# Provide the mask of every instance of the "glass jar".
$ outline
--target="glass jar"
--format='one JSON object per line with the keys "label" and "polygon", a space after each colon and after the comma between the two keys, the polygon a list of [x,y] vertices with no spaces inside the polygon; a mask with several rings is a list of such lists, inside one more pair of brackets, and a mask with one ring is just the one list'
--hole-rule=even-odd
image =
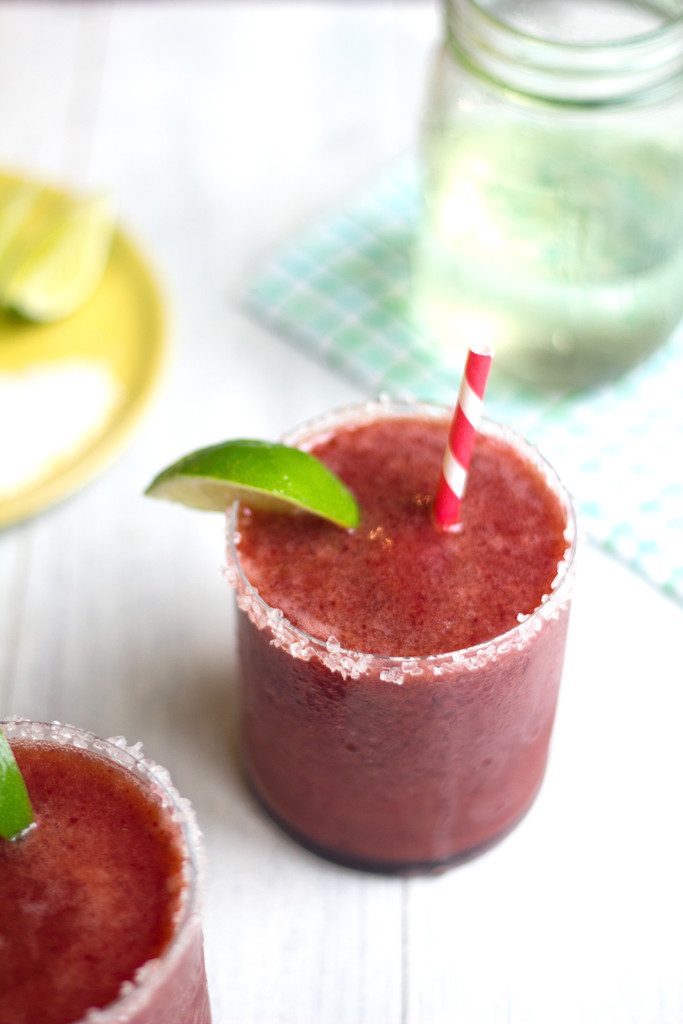
{"label": "glass jar", "polygon": [[445,41],[435,61],[425,126],[425,210],[416,266],[416,312],[429,345],[449,362],[462,363],[463,352],[472,341],[485,341],[497,348],[497,367],[526,380],[551,386],[578,387],[617,376],[664,342],[683,314],[683,16],[680,3],[595,0],[446,0]]}

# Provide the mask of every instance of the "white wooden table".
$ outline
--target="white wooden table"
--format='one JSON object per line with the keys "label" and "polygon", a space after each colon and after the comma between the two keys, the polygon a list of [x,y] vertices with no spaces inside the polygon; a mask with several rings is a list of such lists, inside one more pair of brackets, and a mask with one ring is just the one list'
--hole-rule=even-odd
{"label": "white wooden table", "polygon": [[282,836],[251,802],[236,770],[230,601],[221,574],[223,526],[220,519],[146,501],[140,492],[158,467],[192,447],[237,435],[274,436],[301,419],[358,396],[355,390],[251,322],[239,308],[242,285],[269,247],[358,185],[414,141],[428,54],[438,33],[437,12],[429,3],[1,3],[0,8],[0,162],[79,185],[106,186],[116,194],[124,223],[140,238],[164,280],[173,315],[174,352],[163,390],[131,449],[101,479],[55,510],[0,536],[0,713],[73,721],[102,734],[144,738],[149,753],[168,766],[196,808],[207,839],[210,867],[205,921],[208,969],[216,1024],[679,1024],[683,1019],[682,769],[683,695],[680,647],[683,611],[597,551],[584,547],[565,679],[549,775],[535,808],[519,830],[490,854],[439,879],[401,881],[357,874],[319,861]]}

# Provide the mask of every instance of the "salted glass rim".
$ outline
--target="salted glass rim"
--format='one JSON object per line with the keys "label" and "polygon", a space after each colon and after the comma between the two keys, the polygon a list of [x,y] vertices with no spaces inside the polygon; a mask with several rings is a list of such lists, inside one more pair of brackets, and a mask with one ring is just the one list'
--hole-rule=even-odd
{"label": "salted glass rim", "polygon": [[38,721],[22,717],[0,718],[0,724],[8,739],[20,739],[32,742],[50,742],[79,749],[101,756],[127,770],[147,789],[152,791],[177,827],[182,838],[183,854],[181,902],[174,915],[174,931],[170,942],[159,956],[146,961],[137,968],[132,979],[123,982],[116,998],[105,1006],[90,1008],[75,1024],[116,1024],[128,1018],[123,1014],[132,1014],[143,1008],[148,997],[173,969],[192,936],[190,926],[198,915],[204,874],[203,847],[199,828],[191,802],[178,792],[167,769],[145,756],[141,741],[131,745],[121,735],[104,739],[85,729],[56,721]]}
{"label": "salted glass rim", "polygon": [[640,47],[658,41],[679,28],[683,28],[683,12],[673,15],[661,24],[648,30],[617,38],[591,42],[567,41],[557,38],[547,37],[515,27],[485,8],[481,0],[448,0],[448,6],[451,11],[460,4],[467,4],[494,28],[514,38],[553,48],[580,53],[607,51]]}
{"label": "salted glass rim", "polygon": [[[439,675],[445,666],[477,665],[481,659],[488,662],[509,645],[522,645],[570,599],[573,582],[577,535],[575,512],[571,496],[554,469],[535,447],[510,428],[485,417],[478,426],[481,432],[509,443],[537,469],[566,512],[565,551],[549,593],[531,613],[508,630],[470,647],[427,655],[400,656],[358,651],[341,646],[331,637],[326,640],[313,636],[286,618],[281,610],[269,605],[250,582],[241,564],[238,547],[238,518],[240,503],[236,500],[228,511],[226,540],[229,565],[226,574],[239,593],[246,595],[248,606],[242,609],[248,614],[255,609],[274,632],[307,648],[312,648],[330,668],[339,668],[343,675],[353,674],[354,665],[363,674],[373,667],[385,667],[401,683],[404,675],[421,675],[425,668]],[[430,402],[381,398],[376,401],[363,402],[336,408],[322,415],[311,418],[283,435],[282,443],[306,448],[306,441],[318,443],[329,433],[342,426],[360,426],[380,418],[400,418],[406,416],[436,420],[449,420],[453,412],[445,406]]]}

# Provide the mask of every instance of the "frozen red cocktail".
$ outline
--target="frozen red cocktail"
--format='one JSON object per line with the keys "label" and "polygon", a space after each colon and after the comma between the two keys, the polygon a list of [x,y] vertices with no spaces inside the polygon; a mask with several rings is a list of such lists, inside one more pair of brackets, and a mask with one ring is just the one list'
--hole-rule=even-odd
{"label": "frozen red cocktail", "polygon": [[229,544],[230,571],[238,592],[243,754],[250,782],[270,813],[299,840],[331,858],[370,869],[405,871],[439,868],[489,846],[511,829],[531,805],[544,773],[563,659],[572,574],[573,524],[570,502],[554,474],[534,450],[502,428],[485,424],[477,440],[458,531],[445,533],[432,524],[431,505],[450,420],[446,410],[431,406],[376,403],[345,411],[309,425],[287,438],[320,458],[349,486],[362,508],[362,525],[346,532],[314,516],[240,509],[235,515],[236,541]]}
{"label": "frozen red cocktail", "polygon": [[191,809],[176,793],[166,772],[123,743],[102,740],[74,728],[21,721],[2,723],[29,790],[37,822],[24,836],[0,844],[0,1024],[153,1024],[211,1024],[198,911],[198,833]]}

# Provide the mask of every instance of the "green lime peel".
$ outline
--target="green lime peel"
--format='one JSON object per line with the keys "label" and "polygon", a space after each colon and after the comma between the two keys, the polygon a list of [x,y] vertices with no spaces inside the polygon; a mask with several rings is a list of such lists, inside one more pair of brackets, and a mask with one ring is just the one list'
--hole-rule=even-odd
{"label": "green lime peel", "polygon": [[34,815],[27,789],[22,774],[10,745],[2,730],[0,730],[0,839],[11,840],[20,835],[34,822]]}

